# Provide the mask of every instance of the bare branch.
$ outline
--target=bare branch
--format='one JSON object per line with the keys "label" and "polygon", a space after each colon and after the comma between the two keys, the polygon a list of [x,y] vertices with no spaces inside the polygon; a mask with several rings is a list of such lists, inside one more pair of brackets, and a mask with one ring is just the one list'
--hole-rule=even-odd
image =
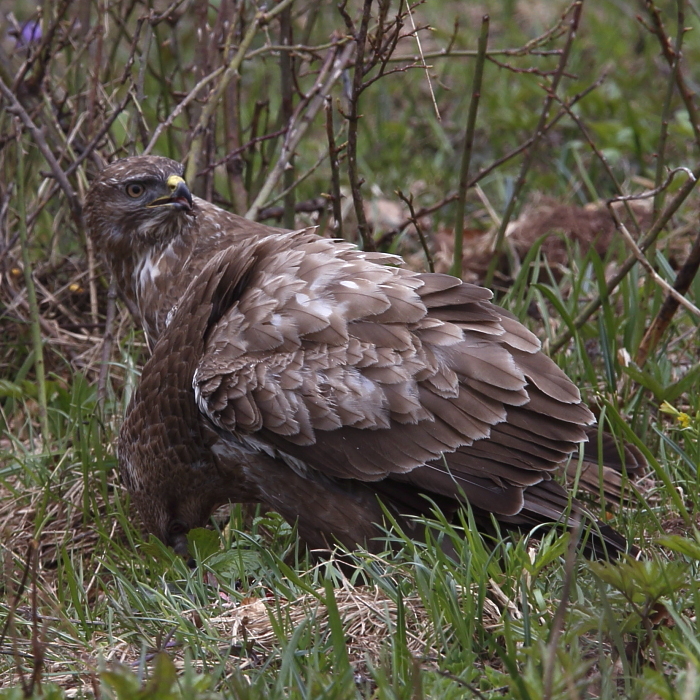
{"label": "bare branch", "polygon": [[350,184],[358,227],[364,249],[370,251],[376,249],[364,211],[364,203],[361,188],[363,181],[359,176],[357,161],[357,142],[358,124],[360,117],[358,109],[360,95],[363,89],[364,67],[364,58],[371,8],[373,0],[364,0],[362,19],[359,31],[356,36],[356,54],[349,113],[346,117],[349,123],[348,130],[348,169]]}
{"label": "bare branch", "polygon": [[[287,131],[281,154],[258,194],[250,209],[246,214],[246,218],[254,220],[279,180],[296,148],[307,129],[324,103],[332,88],[340,78],[353,52],[353,45],[347,45],[338,56],[336,48],[329,53],[326,70],[322,70],[313,88],[297,106]],[[327,73],[332,64],[331,74]]]}
{"label": "bare branch", "polygon": [[485,14],[482,19],[481,31],[478,43],[479,56],[475,67],[472,88],[472,94],[468,113],[458,190],[458,198],[454,236],[454,257],[451,274],[461,278],[462,270],[464,216],[470,163],[475,133],[476,120],[481,91],[483,72],[488,39],[490,18]]}
{"label": "bare branch", "polygon": [[47,162],[53,175],[61,187],[69,203],[70,209],[76,224],[80,225],[82,218],[82,208],[79,199],[48,145],[41,130],[36,126],[24,108],[6,84],[0,78],[0,92],[9,103],[8,112],[18,116],[27,130],[31,135],[36,145]]}
{"label": "bare branch", "polygon": [[622,235],[637,261],[642,265],[654,282],[670,295],[677,303],[681,305],[694,315],[700,318],[700,310],[660,276],[656,271],[640,249],[627,229],[617,215],[617,214],[612,206],[613,200],[608,203],[608,208],[616,224],[617,228]]}
{"label": "bare branch", "polygon": [[488,268],[485,279],[486,287],[491,284],[502,248],[506,229],[515,210],[516,203],[525,184],[526,178],[534,159],[535,149],[540,140],[543,133],[543,128],[546,123],[553,100],[553,95],[557,90],[569,58],[571,50],[578,28],[583,7],[583,0],[579,0],[571,5],[573,11],[566,43],[559,61],[558,66],[544,101],[539,120],[534,132],[534,140],[523,162],[501,221],[501,225],[497,233],[494,248],[494,254]]}
{"label": "bare branch", "polygon": [[[700,176],[700,166],[698,166],[656,219],[649,231],[637,245],[638,249],[643,252],[653,244],[668,222],[695,187]],[[550,354],[554,354],[564,347],[575,331],[583,326],[590,317],[602,304],[603,296],[599,293],[582,309],[573,321],[572,328],[565,329],[554,341],[549,349]],[[632,255],[624,261],[617,272],[606,284],[605,294],[609,295],[627,275],[637,261],[636,255]]]}

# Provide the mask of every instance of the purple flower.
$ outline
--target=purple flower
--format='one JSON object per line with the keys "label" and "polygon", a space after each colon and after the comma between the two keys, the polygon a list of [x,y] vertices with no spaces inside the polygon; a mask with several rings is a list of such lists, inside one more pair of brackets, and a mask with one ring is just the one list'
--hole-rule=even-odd
{"label": "purple flower", "polygon": [[25,22],[19,31],[11,31],[10,34],[14,36],[17,48],[28,47],[32,44],[41,42],[42,34],[40,21],[36,19],[32,19]]}

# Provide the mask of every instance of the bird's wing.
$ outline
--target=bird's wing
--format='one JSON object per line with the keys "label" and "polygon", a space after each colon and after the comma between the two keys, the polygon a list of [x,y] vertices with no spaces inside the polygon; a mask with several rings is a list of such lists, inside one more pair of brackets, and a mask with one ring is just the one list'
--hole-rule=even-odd
{"label": "bird's wing", "polygon": [[374,481],[393,476],[435,493],[454,496],[459,489],[496,512],[515,513],[522,505],[522,488],[540,482],[586,437],[584,427],[594,421],[574,384],[539,349],[539,341],[508,313],[490,303],[491,292],[445,275],[415,273],[385,264],[397,261],[393,256],[358,252],[353,246],[306,234],[294,233],[258,241],[237,251],[238,259],[250,259],[244,283],[212,319],[205,333],[204,353],[192,380],[199,409],[221,430],[255,449],[283,458],[296,470],[314,469],[333,477]]}

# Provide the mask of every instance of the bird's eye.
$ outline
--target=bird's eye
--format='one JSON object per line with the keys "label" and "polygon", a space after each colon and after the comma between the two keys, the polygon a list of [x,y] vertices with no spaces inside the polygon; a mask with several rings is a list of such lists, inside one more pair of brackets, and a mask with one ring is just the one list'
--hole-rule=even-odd
{"label": "bird's eye", "polygon": [[170,525],[168,529],[168,535],[175,536],[185,534],[189,531],[185,523],[179,520],[174,520]]}
{"label": "bird's eye", "polygon": [[126,192],[129,197],[134,198],[138,198],[144,194],[145,190],[144,184],[136,183],[129,183],[126,187]]}

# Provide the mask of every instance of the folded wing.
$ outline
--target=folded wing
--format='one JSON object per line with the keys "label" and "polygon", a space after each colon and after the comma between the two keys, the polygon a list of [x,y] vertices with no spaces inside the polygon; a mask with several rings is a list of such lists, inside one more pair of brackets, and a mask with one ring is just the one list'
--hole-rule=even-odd
{"label": "folded wing", "polygon": [[[307,232],[296,232],[258,241],[229,253],[233,264],[246,267],[234,294],[229,291],[226,303],[212,299],[215,310],[205,331],[203,353],[192,380],[199,408],[215,426],[252,448],[277,456],[300,474],[310,469],[333,478],[408,483],[421,491],[451,498],[465,496],[474,506],[506,517],[518,514],[529,500],[537,501],[535,485],[550,481],[551,474],[586,437],[586,428],[595,421],[575,386],[551,360],[541,353],[539,341],[508,313],[490,303],[491,292],[445,275],[417,274],[392,266],[398,260],[390,255],[362,253],[350,245],[326,240]],[[547,493],[540,509],[549,516],[551,493]]]}

